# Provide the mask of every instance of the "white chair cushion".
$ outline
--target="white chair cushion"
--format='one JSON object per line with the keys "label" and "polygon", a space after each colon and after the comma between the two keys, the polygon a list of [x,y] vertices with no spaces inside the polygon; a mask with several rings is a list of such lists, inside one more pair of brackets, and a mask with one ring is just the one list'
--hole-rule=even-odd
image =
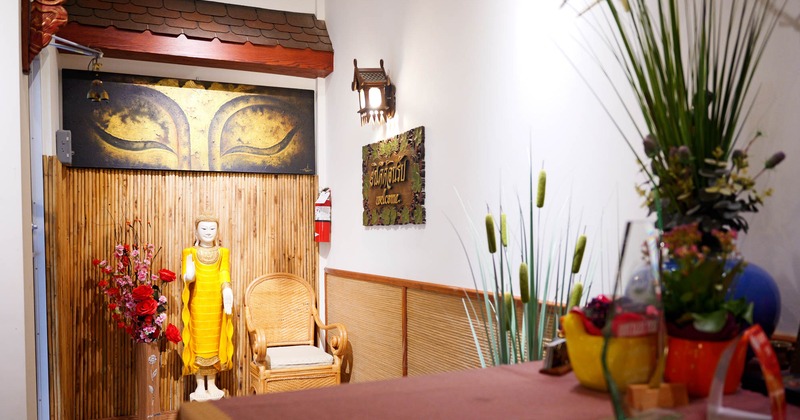
{"label": "white chair cushion", "polygon": [[319,366],[332,365],[334,360],[332,355],[315,346],[307,345],[299,345],[297,346],[267,347],[267,352],[270,362],[271,369],[287,368],[305,366]]}

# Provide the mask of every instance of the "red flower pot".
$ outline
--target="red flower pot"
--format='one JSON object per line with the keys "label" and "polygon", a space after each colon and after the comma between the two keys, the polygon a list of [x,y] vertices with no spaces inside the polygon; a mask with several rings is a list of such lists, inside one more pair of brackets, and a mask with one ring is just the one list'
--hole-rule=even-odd
{"label": "red flower pot", "polygon": [[[668,340],[669,349],[666,361],[665,376],[666,382],[677,383],[685,383],[689,396],[701,398],[709,395],[711,385],[720,357],[729,344],[737,340],[736,338],[726,341],[700,341],[683,339],[670,336]],[[724,389],[725,394],[733,393],[738,389],[744,368],[747,346],[746,342],[740,341],[737,346],[728,369]]]}

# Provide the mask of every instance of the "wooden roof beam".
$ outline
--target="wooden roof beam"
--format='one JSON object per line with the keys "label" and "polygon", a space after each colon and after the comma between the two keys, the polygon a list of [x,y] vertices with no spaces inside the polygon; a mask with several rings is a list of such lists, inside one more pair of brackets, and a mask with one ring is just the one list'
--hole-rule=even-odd
{"label": "wooden roof beam", "polygon": [[80,44],[103,51],[105,57],[169,63],[270,73],[307,78],[325,77],[333,71],[333,52],[304,49],[286,48],[279,45],[270,46],[254,45],[249,42],[239,44],[222,42],[218,39],[207,40],[187,38],[184,34],[175,37],[153,34],[149,31],[139,32],[120,30],[114,27],[102,27],[88,26],[70,22],[58,31],[59,36]]}

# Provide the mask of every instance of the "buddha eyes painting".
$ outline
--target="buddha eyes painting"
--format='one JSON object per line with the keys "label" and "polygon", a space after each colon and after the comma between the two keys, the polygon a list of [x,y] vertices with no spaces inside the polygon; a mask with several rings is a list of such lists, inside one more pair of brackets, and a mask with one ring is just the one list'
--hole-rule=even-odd
{"label": "buddha eyes painting", "polygon": [[102,73],[98,74],[109,100],[97,102],[86,98],[97,76],[95,72],[62,70],[63,128],[72,132],[72,167],[270,173],[315,174],[314,91],[305,90]]}

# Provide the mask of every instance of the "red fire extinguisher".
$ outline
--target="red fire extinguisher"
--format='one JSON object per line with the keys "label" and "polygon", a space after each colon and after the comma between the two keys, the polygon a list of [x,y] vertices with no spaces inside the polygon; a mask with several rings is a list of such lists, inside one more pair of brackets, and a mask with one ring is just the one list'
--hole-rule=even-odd
{"label": "red fire extinguisher", "polygon": [[331,194],[329,188],[324,188],[320,193],[318,198],[315,203],[315,231],[314,240],[317,242],[330,242],[331,224]]}

